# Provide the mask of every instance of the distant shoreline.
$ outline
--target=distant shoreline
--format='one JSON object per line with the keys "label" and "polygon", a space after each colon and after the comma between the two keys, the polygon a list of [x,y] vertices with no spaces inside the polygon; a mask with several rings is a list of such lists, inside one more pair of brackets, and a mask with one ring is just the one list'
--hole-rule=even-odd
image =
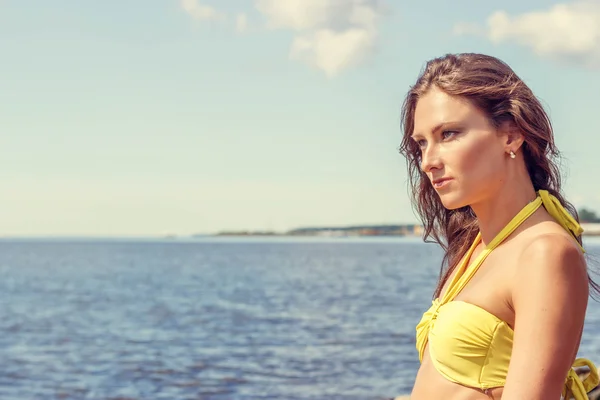
{"label": "distant shoreline", "polygon": [[[399,238],[411,238],[422,239],[424,231],[422,226],[417,224],[406,224],[402,225],[365,225],[341,227],[317,227],[299,228],[284,232],[257,230],[221,231],[216,233],[168,234],[110,234],[104,235],[74,234],[14,235],[8,234],[0,235],[0,241],[95,241],[111,240],[124,241],[132,240],[137,241],[154,241],[159,240],[174,241],[232,237],[237,238],[315,238]],[[580,223],[584,231],[582,236],[587,238],[600,237],[600,223],[584,223]]]}
{"label": "distant shoreline", "polygon": [[416,236],[421,236],[423,232],[422,226],[417,224],[404,224],[400,225],[357,225],[341,227],[310,227],[298,228],[284,232],[266,231],[249,231],[245,230],[237,231],[221,231],[212,236],[308,236],[331,237],[352,237],[375,236],[389,236],[393,237]]}
{"label": "distant shoreline", "polygon": [[[207,236],[237,236],[235,237],[249,236],[268,237],[266,236],[288,237],[307,236],[330,237],[413,237],[422,237],[424,230],[422,225],[416,224],[404,224],[402,225],[364,225],[341,227],[311,227],[294,229],[286,232],[266,231],[250,231],[246,230],[234,231],[223,231]],[[584,231],[582,236],[600,236],[600,223],[584,223],[580,223]]]}

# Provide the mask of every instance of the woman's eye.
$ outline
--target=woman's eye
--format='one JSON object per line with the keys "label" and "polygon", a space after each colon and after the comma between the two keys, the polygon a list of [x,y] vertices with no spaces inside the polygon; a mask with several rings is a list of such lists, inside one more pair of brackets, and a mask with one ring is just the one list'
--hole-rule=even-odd
{"label": "woman's eye", "polygon": [[443,131],[442,134],[443,139],[447,139],[452,137],[459,133],[455,131]]}
{"label": "woman's eye", "polygon": [[426,145],[426,141],[424,140],[417,140],[416,142],[420,149],[424,148]]}

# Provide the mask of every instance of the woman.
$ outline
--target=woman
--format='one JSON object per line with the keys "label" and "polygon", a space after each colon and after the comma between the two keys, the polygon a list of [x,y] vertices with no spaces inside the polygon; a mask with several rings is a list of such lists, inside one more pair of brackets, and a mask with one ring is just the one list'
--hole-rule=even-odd
{"label": "woman", "polygon": [[[424,224],[426,238],[431,238],[445,249],[445,257],[433,303],[417,327],[417,343],[421,364],[410,400],[459,399],[547,400],[565,398],[587,399],[586,393],[598,384],[598,371],[589,360],[576,358],[581,337],[590,285],[594,291],[599,288],[588,276],[576,211],[561,195],[560,175],[555,160],[558,155],[549,118],[532,92],[510,67],[496,58],[479,54],[457,54],[430,60],[408,94],[403,107],[403,138],[400,151],[407,157],[415,204]],[[592,372],[582,381],[572,367],[587,366]]]}

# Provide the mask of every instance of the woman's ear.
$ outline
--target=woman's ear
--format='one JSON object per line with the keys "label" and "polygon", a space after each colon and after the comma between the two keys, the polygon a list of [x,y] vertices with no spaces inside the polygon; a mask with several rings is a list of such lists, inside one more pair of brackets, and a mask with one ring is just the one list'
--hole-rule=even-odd
{"label": "woman's ear", "polygon": [[506,121],[501,125],[500,129],[503,139],[503,143],[505,147],[507,152],[512,151],[516,153],[522,145],[524,141],[524,136],[521,131],[512,121]]}

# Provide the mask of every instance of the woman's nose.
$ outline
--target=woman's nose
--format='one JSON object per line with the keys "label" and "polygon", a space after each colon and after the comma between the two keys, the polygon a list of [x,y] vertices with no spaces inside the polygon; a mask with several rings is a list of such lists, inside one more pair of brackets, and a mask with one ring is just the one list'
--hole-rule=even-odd
{"label": "woman's nose", "polygon": [[440,156],[438,151],[435,145],[428,145],[422,152],[422,156],[421,167],[422,171],[427,173],[434,169],[439,169],[442,165]]}

